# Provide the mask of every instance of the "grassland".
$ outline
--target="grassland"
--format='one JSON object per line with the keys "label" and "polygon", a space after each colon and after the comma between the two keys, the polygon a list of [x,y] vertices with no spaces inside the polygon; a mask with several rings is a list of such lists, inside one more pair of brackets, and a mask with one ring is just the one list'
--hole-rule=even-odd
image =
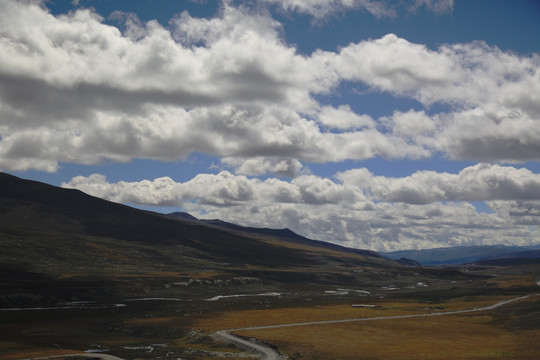
{"label": "grassland", "polygon": [[[2,358],[11,360],[29,357],[75,353],[89,349],[108,350],[107,353],[128,359],[151,359],[174,356],[189,360],[202,359],[226,359],[235,354],[249,358],[249,354],[232,346],[215,341],[210,336],[214,331],[226,328],[343,319],[404,315],[469,309],[490,305],[528,292],[534,276],[513,274],[483,280],[458,282],[447,281],[456,293],[478,289],[474,295],[455,296],[448,290],[446,298],[441,298],[442,286],[427,290],[423,288],[385,292],[370,296],[363,296],[356,293],[344,295],[328,295],[316,287],[310,292],[304,287],[300,293],[285,293],[280,297],[259,297],[233,298],[210,302],[203,299],[187,301],[145,301],[129,303],[126,307],[97,310],[81,309],[41,311],[3,312],[0,327],[0,351]],[[237,332],[241,336],[254,337],[277,347],[291,359],[410,359],[412,355],[416,359],[540,359],[540,296],[532,296],[527,299],[491,311],[427,318],[394,319]],[[244,290],[253,293],[261,290],[258,284],[230,291]],[[364,303],[380,306],[375,308],[352,308],[352,303]],[[178,274],[158,273],[153,276],[169,278]],[[494,287],[495,278],[502,288]],[[148,281],[136,278],[131,281]]]}
{"label": "grassland", "polygon": [[273,344],[293,358],[302,359],[430,359],[538,359],[540,352],[538,341],[540,337],[540,330],[532,330],[511,332],[493,324],[494,317],[476,314],[464,316],[446,316],[442,318],[420,318],[393,320],[380,320],[376,322],[368,322],[313,326],[300,329],[289,328],[243,332],[238,334],[250,337],[255,337],[263,341]]}

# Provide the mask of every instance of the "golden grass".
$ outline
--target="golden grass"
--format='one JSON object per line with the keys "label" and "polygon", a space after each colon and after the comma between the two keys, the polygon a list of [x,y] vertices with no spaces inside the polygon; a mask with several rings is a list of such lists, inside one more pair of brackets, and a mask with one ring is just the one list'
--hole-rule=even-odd
{"label": "golden grass", "polygon": [[[256,338],[275,345],[290,356],[297,354],[302,359],[397,359],[540,359],[540,330],[522,330],[513,332],[497,325],[493,318],[481,312],[435,317],[400,319],[376,320],[326,325],[313,325],[289,328],[282,328],[237,332],[241,335]],[[197,320],[193,327],[211,332],[220,329],[303,322],[402,315],[421,313],[454,311],[488,306],[513,297],[490,296],[488,297],[461,298],[437,303],[421,303],[414,301],[402,301],[362,298],[365,303],[381,305],[381,308],[352,308],[350,304],[259,310],[232,311]]]}
{"label": "golden grass", "polygon": [[352,308],[352,304],[311,306],[274,309],[230,311],[207,317],[197,319],[193,325],[196,328],[214,331],[221,329],[230,329],[246,327],[292,323],[373,317],[405,315],[425,313],[451,311],[467,309],[492,305],[499,301],[511,298],[498,296],[496,297],[470,298],[454,299],[437,303],[421,303],[414,301],[401,301],[381,299],[371,299],[367,297],[359,298],[358,303],[379,305],[379,308]]}
{"label": "golden grass", "polygon": [[493,325],[491,317],[484,315],[456,315],[431,318],[391,319],[339,324],[308,326],[297,328],[283,328],[238,332],[238,334],[256,338],[275,345],[281,350],[290,355],[301,354],[303,359],[340,359],[344,360],[375,359],[528,359],[540,359],[540,330],[512,332]]}
{"label": "golden grass", "polygon": [[289,308],[258,310],[252,310],[230,311],[215,316],[197,319],[193,326],[208,331],[214,331],[222,329],[227,329],[256,326],[280,324],[338,319],[356,317],[360,315],[378,316],[371,314],[375,314],[377,309],[357,309],[353,308],[349,305],[331,305],[327,306],[320,306],[300,308]]}

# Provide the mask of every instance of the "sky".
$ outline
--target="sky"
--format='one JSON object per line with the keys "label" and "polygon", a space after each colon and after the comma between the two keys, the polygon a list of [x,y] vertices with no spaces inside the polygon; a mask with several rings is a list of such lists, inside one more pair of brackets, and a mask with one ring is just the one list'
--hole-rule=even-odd
{"label": "sky", "polygon": [[347,246],[380,251],[478,245],[540,245],[540,2],[533,0],[408,0],[225,0],[221,1],[111,0],[0,0],[0,171],[62,187],[75,188],[101,198],[157,212],[185,211],[199,218],[218,219],[247,226],[291,229],[301,235]]}

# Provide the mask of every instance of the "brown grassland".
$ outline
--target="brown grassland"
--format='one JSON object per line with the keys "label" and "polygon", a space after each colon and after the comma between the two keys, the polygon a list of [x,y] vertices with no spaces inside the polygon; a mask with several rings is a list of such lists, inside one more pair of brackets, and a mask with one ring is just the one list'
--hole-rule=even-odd
{"label": "brown grassland", "polygon": [[353,360],[368,359],[529,359],[538,359],[540,355],[540,329],[512,332],[494,324],[491,316],[476,314],[468,315],[452,315],[440,317],[382,320],[340,324],[310,326],[299,328],[284,328],[239,332],[239,335],[254,337],[277,346],[281,350],[291,355],[298,354],[298,358],[313,359],[349,359]]}
{"label": "brown grassland", "polygon": [[305,307],[293,307],[274,309],[229,311],[201,319],[196,322],[195,327],[209,331],[214,331],[222,329],[231,329],[256,326],[272,325],[345,319],[397,316],[444,311],[453,311],[488,306],[500,301],[512,298],[513,297],[490,296],[489,297],[463,298],[452,299],[448,301],[432,302],[428,304],[414,300],[379,299],[361,298],[360,302],[380,306],[376,308],[353,308],[350,303],[344,304],[320,305],[312,306],[307,303]]}
{"label": "brown grassland", "polygon": [[[130,307],[122,309],[108,320],[91,317],[72,319],[55,319],[51,313],[38,322],[29,317],[18,325],[20,335],[38,337],[31,349],[24,343],[17,344],[12,340],[0,341],[0,359],[13,360],[24,358],[79,353],[82,345],[70,342],[73,334],[111,348],[121,349],[124,344],[148,344],[166,342],[169,349],[178,349],[183,359],[214,360],[230,358],[234,353],[250,356],[233,346],[213,341],[208,336],[217,330],[250,326],[416,314],[460,310],[488,306],[517,296],[511,295],[479,295],[429,301],[407,298],[357,297],[357,303],[374,304],[378,308],[353,308],[349,299],[332,298],[331,303],[304,301],[257,309],[237,308],[232,299],[227,307],[223,302],[223,309],[185,316],[177,311],[183,303],[171,303],[161,312],[146,306],[146,315],[131,311],[122,315],[122,311],[128,311]],[[244,331],[237,331],[238,335],[255,338],[275,346],[290,359],[336,360],[417,359],[540,359],[540,327],[537,320],[540,307],[540,296],[533,295],[528,298],[488,311],[431,317],[377,320]],[[65,344],[60,349],[39,348],[38,343],[49,344],[54,342]],[[114,324],[116,335],[101,332],[109,321]],[[506,285],[521,284],[522,278],[510,278]],[[129,360],[129,352],[108,352]],[[153,359],[149,353],[146,358],[138,355],[137,359]],[[159,334],[167,329],[166,340]],[[530,318],[531,308],[537,317]],[[193,331],[195,336],[187,335]]]}
{"label": "brown grassland", "polygon": [[[267,329],[259,330],[239,331],[235,334],[250,338],[255,338],[278,347],[292,359],[340,359],[344,360],[381,359],[540,359],[540,328],[528,329],[515,329],[508,326],[512,317],[498,315],[488,311],[472,313],[403,319],[393,319]],[[349,305],[339,305],[230,312],[214,317],[200,320],[196,325],[209,331],[225,328],[342,319],[402,315],[417,313],[460,310],[486,306],[508,298],[495,296],[473,298],[461,298],[430,305],[414,301],[379,300],[369,302],[382,306],[378,308],[353,308]],[[540,299],[534,298],[521,300],[520,303],[528,302],[538,306]]]}

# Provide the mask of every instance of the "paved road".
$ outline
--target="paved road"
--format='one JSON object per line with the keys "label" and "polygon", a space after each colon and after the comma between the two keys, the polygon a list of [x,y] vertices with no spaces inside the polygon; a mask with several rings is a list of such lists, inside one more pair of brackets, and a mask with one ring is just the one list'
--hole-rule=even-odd
{"label": "paved road", "polygon": [[235,336],[230,332],[253,330],[258,330],[278,328],[305,326],[342,323],[365,321],[369,321],[395,319],[401,319],[421,317],[428,317],[458,314],[476,312],[494,309],[501,306],[530,297],[527,295],[507,300],[488,306],[462,310],[430,313],[424,313],[405,315],[373,317],[367,318],[358,318],[337,320],[321,321],[308,322],[261,326],[249,327],[233,329],[220,330],[215,333],[220,337],[237,343],[243,348],[251,352],[259,355],[261,360],[278,360],[283,359],[274,349],[260,345],[254,343]]}

